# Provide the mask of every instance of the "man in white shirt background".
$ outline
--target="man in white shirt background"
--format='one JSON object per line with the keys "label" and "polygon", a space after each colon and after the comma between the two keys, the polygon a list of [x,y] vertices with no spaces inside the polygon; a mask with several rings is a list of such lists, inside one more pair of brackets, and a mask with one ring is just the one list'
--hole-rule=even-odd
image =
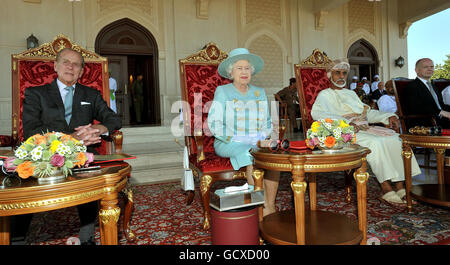
{"label": "man in white shirt background", "polygon": [[371,85],[371,92],[373,92],[377,90],[378,88],[378,83],[380,82],[380,78],[379,75],[375,75],[374,78],[374,80]]}
{"label": "man in white shirt background", "polygon": [[390,80],[386,82],[385,86],[385,90],[387,93],[379,98],[377,102],[379,110],[385,112],[396,113],[397,111],[397,107],[393,85],[393,84],[392,80]]}
{"label": "man in white shirt background", "polygon": [[370,92],[370,87],[368,83],[367,77],[364,77],[360,80],[362,80],[363,86],[362,88],[366,95],[369,95],[371,91]]}
{"label": "man in white shirt background", "polygon": [[357,76],[353,76],[352,81],[349,87],[350,90],[355,90],[357,88],[358,80],[359,78]]}
{"label": "man in white shirt background", "polygon": [[116,80],[112,77],[111,76],[111,72],[108,73],[109,79],[110,99],[110,108],[116,113],[117,113],[116,100],[115,93],[117,90],[117,84]]}

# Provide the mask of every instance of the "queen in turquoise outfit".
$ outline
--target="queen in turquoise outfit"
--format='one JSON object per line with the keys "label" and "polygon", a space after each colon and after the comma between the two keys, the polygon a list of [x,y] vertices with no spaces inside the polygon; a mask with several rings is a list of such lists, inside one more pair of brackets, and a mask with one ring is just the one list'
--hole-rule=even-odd
{"label": "queen in turquoise outfit", "polygon": [[[218,68],[218,73],[222,76],[231,80],[233,83],[217,87],[215,93],[214,98],[208,116],[208,127],[215,138],[214,145],[215,151],[218,156],[230,158],[231,163],[235,171],[246,166],[246,172],[247,182],[251,185],[255,185],[252,177],[253,165],[253,158],[249,151],[257,146],[257,142],[270,137],[272,129],[272,125],[267,97],[264,89],[251,85],[250,83],[252,76],[263,70],[264,62],[261,57],[250,53],[246,48],[238,48],[231,51],[228,58],[221,63]],[[264,209],[264,215],[275,212],[275,200],[279,177],[279,172],[266,172],[264,179],[264,184],[266,192],[266,201]]]}

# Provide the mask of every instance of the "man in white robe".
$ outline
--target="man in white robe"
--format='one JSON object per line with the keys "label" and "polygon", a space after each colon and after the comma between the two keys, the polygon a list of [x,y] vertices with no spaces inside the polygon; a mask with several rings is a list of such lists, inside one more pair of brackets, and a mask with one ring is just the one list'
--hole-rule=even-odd
{"label": "man in white robe", "polygon": [[[314,120],[324,119],[327,118],[344,120],[355,128],[356,136],[356,143],[362,146],[369,148],[371,152],[367,157],[367,161],[376,177],[379,182],[383,191],[383,195],[380,199],[392,205],[397,205],[406,206],[404,183],[405,178],[402,155],[402,143],[397,133],[392,133],[391,136],[380,136],[369,132],[367,126],[358,126],[349,120],[353,116],[361,116],[365,110],[368,123],[382,123],[395,129],[399,128],[398,116],[392,113],[387,113],[373,110],[367,105],[361,102],[358,96],[351,90],[345,89],[348,72],[350,68],[349,64],[343,60],[339,60],[329,69],[328,76],[332,84],[331,88],[325,89],[320,92],[312,108],[311,113]],[[420,169],[414,156],[411,159],[413,177],[421,173]]]}

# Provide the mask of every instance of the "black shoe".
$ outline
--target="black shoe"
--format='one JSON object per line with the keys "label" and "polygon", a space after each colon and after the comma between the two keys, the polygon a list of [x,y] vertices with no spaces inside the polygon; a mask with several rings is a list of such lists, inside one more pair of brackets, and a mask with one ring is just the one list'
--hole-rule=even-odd
{"label": "black shoe", "polygon": [[80,245],[88,245],[88,246],[92,245],[96,245],[95,241],[94,239],[90,239],[86,241],[80,243]]}

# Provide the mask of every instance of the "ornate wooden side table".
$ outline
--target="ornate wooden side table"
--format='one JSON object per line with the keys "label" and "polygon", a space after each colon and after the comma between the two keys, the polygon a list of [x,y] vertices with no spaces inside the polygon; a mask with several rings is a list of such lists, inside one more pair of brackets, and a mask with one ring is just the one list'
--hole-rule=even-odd
{"label": "ornate wooden side table", "polygon": [[[267,150],[260,150],[251,152],[255,159],[255,186],[261,186],[263,171],[260,169],[279,171],[292,172],[293,178],[291,185],[294,195],[295,210],[290,210],[273,213],[263,218],[261,206],[259,210],[259,216],[261,236],[270,243],[277,244],[289,244],[312,245],[319,244],[323,245],[338,244],[365,244],[367,239],[366,186],[368,178],[366,157],[371,151],[367,148],[353,145],[338,152],[330,153],[319,151],[307,151],[303,153],[288,151],[280,151],[273,153]],[[317,210],[316,201],[316,183],[317,173],[351,170],[357,169],[354,175],[357,188],[358,223],[343,215]],[[305,208],[305,194],[307,185],[305,173],[309,173],[310,211]]]}
{"label": "ornate wooden side table", "polygon": [[[450,207],[450,183],[445,183],[444,176],[444,160],[445,150],[450,148],[450,136],[432,136],[416,135],[402,134],[400,136],[403,141],[403,150],[402,154],[404,163],[405,176],[406,192],[408,211],[412,212],[412,197],[425,202],[442,206]],[[412,185],[411,167],[412,147],[434,148],[437,162],[438,184]]]}
{"label": "ornate wooden side table", "polygon": [[[9,216],[16,215],[48,211],[82,204],[93,201],[100,200],[99,218],[101,239],[101,245],[118,245],[118,229],[117,224],[120,214],[120,209],[118,205],[118,192],[125,188],[131,171],[131,166],[125,162],[118,162],[95,171],[91,171],[76,173],[64,180],[60,182],[52,184],[39,184],[36,179],[30,178],[22,181],[19,186],[9,187],[4,187],[0,189],[0,245],[8,245],[10,241],[9,227],[10,229]],[[0,175],[0,181],[6,176]]]}

